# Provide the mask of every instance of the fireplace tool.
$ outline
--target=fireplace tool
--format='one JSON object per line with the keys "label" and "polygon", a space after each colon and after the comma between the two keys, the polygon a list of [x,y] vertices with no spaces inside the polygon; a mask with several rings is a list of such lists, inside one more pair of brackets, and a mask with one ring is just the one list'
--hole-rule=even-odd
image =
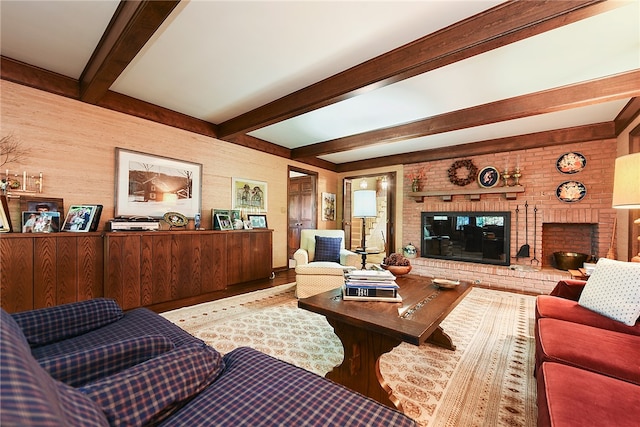
{"label": "fireplace tool", "polygon": [[[516,224],[516,234],[515,238],[516,246],[517,248],[519,244],[519,205],[517,205],[515,210]],[[516,254],[515,258],[519,258],[518,254]]]}
{"label": "fireplace tool", "polygon": [[536,253],[537,241],[537,207],[535,204],[533,209],[534,215],[534,233],[533,237],[534,241],[533,248],[533,258],[531,259],[531,263],[532,265],[535,260],[537,266],[540,263],[536,256],[537,252]]}
{"label": "fireplace tool", "polygon": [[525,202],[525,244],[520,247],[517,253],[516,258],[521,258],[519,257],[525,258],[530,256],[530,247],[528,243],[528,202]]}

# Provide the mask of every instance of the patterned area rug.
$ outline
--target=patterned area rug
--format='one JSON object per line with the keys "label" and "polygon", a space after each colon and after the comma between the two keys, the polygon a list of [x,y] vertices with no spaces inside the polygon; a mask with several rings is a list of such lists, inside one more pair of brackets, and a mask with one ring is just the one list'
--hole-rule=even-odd
{"label": "patterned area rug", "polygon": [[[454,352],[429,344],[418,346],[404,343],[382,357],[380,365],[382,375],[402,404],[405,413],[416,420],[420,426],[536,426],[536,395],[535,380],[532,376],[535,346],[533,337],[535,297],[479,288],[474,288],[441,324],[458,348]],[[343,360],[341,343],[323,316],[297,308],[297,301],[294,295],[295,283],[163,313],[166,318],[224,353],[241,346],[249,346],[323,376]]]}

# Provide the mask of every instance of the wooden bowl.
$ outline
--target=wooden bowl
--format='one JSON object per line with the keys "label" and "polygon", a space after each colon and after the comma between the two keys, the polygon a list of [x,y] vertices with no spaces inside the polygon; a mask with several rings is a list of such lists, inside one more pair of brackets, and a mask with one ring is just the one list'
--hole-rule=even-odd
{"label": "wooden bowl", "polygon": [[391,266],[383,264],[381,264],[381,267],[386,270],[390,271],[393,275],[397,276],[401,276],[407,274],[411,271],[412,267],[411,265],[405,266]]}

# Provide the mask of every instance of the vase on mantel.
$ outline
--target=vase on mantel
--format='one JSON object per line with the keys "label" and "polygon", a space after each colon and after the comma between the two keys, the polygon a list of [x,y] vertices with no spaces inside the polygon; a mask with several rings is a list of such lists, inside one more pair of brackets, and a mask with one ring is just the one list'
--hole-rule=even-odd
{"label": "vase on mantel", "polygon": [[419,192],[419,179],[413,179],[412,182],[412,192]]}

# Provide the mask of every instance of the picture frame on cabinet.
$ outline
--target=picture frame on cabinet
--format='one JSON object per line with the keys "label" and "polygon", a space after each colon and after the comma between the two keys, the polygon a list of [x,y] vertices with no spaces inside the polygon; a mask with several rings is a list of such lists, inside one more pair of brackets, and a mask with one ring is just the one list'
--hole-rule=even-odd
{"label": "picture frame on cabinet", "polygon": [[232,230],[234,229],[233,224],[228,214],[216,214],[215,216],[217,221],[220,226],[220,230]]}
{"label": "picture frame on cabinet", "polygon": [[244,229],[253,229],[253,227],[251,221],[247,220],[245,220],[243,221],[244,227]]}
{"label": "picture frame on cabinet", "polygon": [[93,221],[97,214],[99,217],[102,207],[101,205],[72,205],[67,213],[61,230],[69,232],[87,232],[91,231],[91,228],[97,226],[96,222]]}
{"label": "picture frame on cabinet", "polygon": [[60,231],[60,212],[40,211],[22,211],[22,233],[54,233]]}
{"label": "picture frame on cabinet", "polygon": [[35,197],[27,195],[21,195],[20,200],[20,208],[21,212],[27,211],[48,212],[59,212],[64,215],[64,207],[62,198]]}
{"label": "picture frame on cabinet", "polygon": [[268,228],[267,223],[267,216],[263,214],[248,214],[248,219],[253,229],[264,229]]}
{"label": "picture frame on cabinet", "polygon": [[4,195],[0,195],[0,232],[12,232],[13,230],[9,211],[7,197]]}
{"label": "picture frame on cabinet", "polygon": [[116,191],[115,216],[143,216],[155,218],[162,218],[167,211],[178,211],[182,213],[188,218],[193,218],[201,211],[202,189],[202,164],[124,149],[116,147]]}
{"label": "picture frame on cabinet", "polygon": [[212,229],[215,230],[222,230],[219,221],[217,217],[218,214],[229,217],[231,216],[230,211],[231,210],[225,209],[211,209],[212,217]]}

